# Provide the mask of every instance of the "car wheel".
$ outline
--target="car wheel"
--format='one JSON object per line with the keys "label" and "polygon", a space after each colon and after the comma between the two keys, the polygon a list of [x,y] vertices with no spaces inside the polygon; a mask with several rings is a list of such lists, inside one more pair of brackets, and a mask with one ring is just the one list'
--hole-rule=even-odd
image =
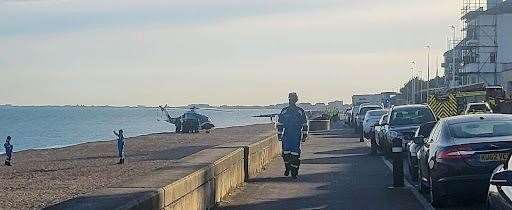
{"label": "car wheel", "polygon": [[444,202],[440,194],[440,190],[438,188],[438,184],[435,180],[434,182],[430,176],[429,180],[430,184],[430,202],[432,206],[438,208],[443,207],[444,203]]}
{"label": "car wheel", "polygon": [[422,175],[421,168],[418,167],[417,174],[418,174],[417,178],[418,182],[418,191],[421,193],[426,193],[428,189],[428,188],[425,184],[422,178]]}

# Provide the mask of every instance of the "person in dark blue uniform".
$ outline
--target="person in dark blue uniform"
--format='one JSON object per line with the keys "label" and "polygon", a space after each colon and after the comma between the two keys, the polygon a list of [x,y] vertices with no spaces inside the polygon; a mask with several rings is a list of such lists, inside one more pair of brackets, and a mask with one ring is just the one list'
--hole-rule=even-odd
{"label": "person in dark blue uniform", "polygon": [[282,155],[285,165],[285,171],[284,175],[287,176],[292,175],[293,179],[297,179],[300,164],[301,146],[301,142],[305,141],[307,137],[309,128],[307,122],[307,117],[304,110],[296,105],[298,101],[298,97],[296,93],[289,93],[289,106],[283,109],[279,115],[279,119],[277,124],[278,136],[282,144]]}
{"label": "person in dark blue uniform", "polygon": [[118,150],[119,162],[116,164],[124,164],[125,160],[125,155],[124,151],[125,143],[124,131],[123,130],[119,130],[119,132],[114,131],[114,133],[117,137],[117,146]]}
{"label": "person in dark blue uniform", "polygon": [[4,145],[6,156],[5,165],[8,166],[12,166],[11,163],[13,149],[13,145],[10,143],[11,139],[11,136],[8,136]]}

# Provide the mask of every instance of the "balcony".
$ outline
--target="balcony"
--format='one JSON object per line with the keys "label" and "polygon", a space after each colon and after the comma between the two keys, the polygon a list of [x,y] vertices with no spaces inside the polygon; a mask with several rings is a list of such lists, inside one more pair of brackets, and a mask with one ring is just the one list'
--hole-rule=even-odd
{"label": "balcony", "polygon": [[462,74],[483,73],[494,73],[495,71],[495,64],[493,63],[467,63],[469,64],[465,64],[462,68]]}
{"label": "balcony", "polygon": [[512,71],[512,63],[504,63],[503,66],[503,71]]}

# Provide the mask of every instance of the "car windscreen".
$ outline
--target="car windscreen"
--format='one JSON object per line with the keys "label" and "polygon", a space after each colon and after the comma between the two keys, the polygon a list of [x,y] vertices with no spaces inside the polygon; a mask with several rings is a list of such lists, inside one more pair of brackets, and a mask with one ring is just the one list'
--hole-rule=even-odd
{"label": "car windscreen", "polygon": [[449,129],[452,137],[457,138],[470,138],[489,137],[493,137],[512,136],[512,121],[483,121],[479,122],[470,122],[454,124],[449,126]]}
{"label": "car windscreen", "polygon": [[430,109],[422,107],[418,108],[417,107],[413,107],[411,108],[403,108],[395,110],[391,113],[390,121],[390,125],[398,126],[409,125],[417,125],[429,122],[435,121],[435,118],[430,110]]}
{"label": "car windscreen", "polygon": [[474,104],[476,105],[472,105],[469,107],[469,111],[487,111],[488,109],[488,107],[484,104]]}
{"label": "car windscreen", "polygon": [[370,117],[380,117],[387,113],[387,112],[383,110],[381,111],[369,111],[368,114]]}
{"label": "car windscreen", "polygon": [[365,116],[368,111],[382,109],[379,107],[364,107],[362,108],[361,109],[361,110],[359,114],[361,116]]}

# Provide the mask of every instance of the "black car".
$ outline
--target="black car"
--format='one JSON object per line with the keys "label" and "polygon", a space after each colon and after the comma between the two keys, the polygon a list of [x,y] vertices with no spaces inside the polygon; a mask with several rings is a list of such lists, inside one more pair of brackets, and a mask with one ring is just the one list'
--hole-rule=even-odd
{"label": "black car", "polygon": [[490,182],[490,186],[488,192],[488,210],[508,210],[512,209],[512,158],[509,157],[509,160],[504,164],[499,166],[494,172],[491,178]]}
{"label": "black car", "polygon": [[409,142],[407,148],[407,154],[409,162],[408,167],[409,165],[409,173],[411,176],[412,180],[417,180],[418,176],[418,161],[417,154],[420,149],[423,145],[425,141],[425,139],[429,137],[431,132],[433,128],[437,122],[430,122],[422,125],[418,128],[412,141]]}
{"label": "black car", "polygon": [[392,108],[389,115],[388,120],[384,127],[385,139],[381,141],[383,145],[379,145],[380,149],[384,151],[388,156],[391,152],[391,140],[398,138],[402,139],[403,143],[403,147],[405,148],[408,142],[413,140],[413,138],[419,126],[425,123],[436,121],[436,117],[428,105],[405,105],[403,106],[397,106]]}
{"label": "black car", "polygon": [[480,115],[469,115],[446,118],[439,121],[433,129],[429,137],[418,153],[419,163],[418,171],[419,177],[418,179],[420,192],[429,189],[430,195],[430,201],[433,206],[438,207],[443,206],[449,197],[457,195],[476,195],[485,198],[489,185],[489,180],[494,169],[508,159],[512,145],[512,115],[503,115],[484,114]]}

